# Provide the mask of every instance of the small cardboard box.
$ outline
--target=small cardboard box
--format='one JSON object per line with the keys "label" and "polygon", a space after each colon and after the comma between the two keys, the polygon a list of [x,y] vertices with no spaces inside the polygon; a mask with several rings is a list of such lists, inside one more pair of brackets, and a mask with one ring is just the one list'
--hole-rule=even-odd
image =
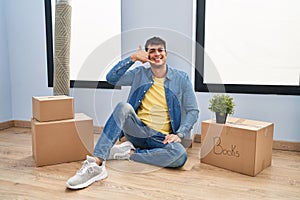
{"label": "small cardboard box", "polygon": [[207,120],[202,122],[201,139],[202,142],[201,147],[201,162],[205,163],[251,176],[255,176],[264,169],[270,166],[271,167],[274,124],[273,123],[235,118],[228,118],[226,124],[218,124],[213,120]]}
{"label": "small cardboard box", "polygon": [[62,95],[58,96],[48,96],[36,97],[32,97],[32,110],[33,118],[41,122],[54,121],[61,120],[70,119],[74,118],[74,102],[73,97],[66,96]]}
{"label": "small cardboard box", "polygon": [[32,148],[33,156],[37,166],[49,165],[80,160],[84,160],[86,156],[91,154],[93,150],[94,144],[93,127],[93,123],[92,119],[84,114],[80,113],[76,113],[74,119],[46,122],[40,122],[32,118],[31,124],[32,128]]}

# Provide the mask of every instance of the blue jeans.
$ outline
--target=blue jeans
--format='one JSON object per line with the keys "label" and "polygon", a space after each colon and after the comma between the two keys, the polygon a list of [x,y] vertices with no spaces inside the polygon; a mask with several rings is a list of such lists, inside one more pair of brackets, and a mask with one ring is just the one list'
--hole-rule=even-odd
{"label": "blue jeans", "polygon": [[119,103],[115,108],[113,112],[104,127],[103,132],[98,140],[94,150],[93,155],[102,159],[102,160],[106,160],[108,158],[111,147],[115,144],[118,139],[124,135],[135,147],[134,153],[131,155],[130,159],[135,161],[154,165],[162,167],[170,167],[174,168],[183,166],[187,159],[187,154],[185,148],[179,143],[171,143],[163,144],[163,142],[165,135],[152,129],[147,126],[139,119],[131,105],[127,103]]}

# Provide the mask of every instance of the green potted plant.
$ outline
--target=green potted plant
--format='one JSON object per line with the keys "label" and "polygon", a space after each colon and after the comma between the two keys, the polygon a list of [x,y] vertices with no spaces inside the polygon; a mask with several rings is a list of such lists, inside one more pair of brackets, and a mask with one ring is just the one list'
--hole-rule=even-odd
{"label": "green potted plant", "polygon": [[216,122],[219,123],[224,124],[226,123],[227,115],[231,115],[234,113],[234,109],[235,105],[232,97],[228,95],[224,94],[217,94],[219,95],[214,95],[209,101],[210,105],[209,106],[209,110],[216,113]]}

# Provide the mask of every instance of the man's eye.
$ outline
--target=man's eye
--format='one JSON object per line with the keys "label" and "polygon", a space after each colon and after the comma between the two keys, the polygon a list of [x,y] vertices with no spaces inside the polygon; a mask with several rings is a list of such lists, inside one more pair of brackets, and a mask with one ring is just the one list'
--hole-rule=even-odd
{"label": "man's eye", "polygon": [[157,51],[160,53],[161,53],[165,50],[162,48],[158,48],[160,49],[149,49],[149,53],[153,53]]}

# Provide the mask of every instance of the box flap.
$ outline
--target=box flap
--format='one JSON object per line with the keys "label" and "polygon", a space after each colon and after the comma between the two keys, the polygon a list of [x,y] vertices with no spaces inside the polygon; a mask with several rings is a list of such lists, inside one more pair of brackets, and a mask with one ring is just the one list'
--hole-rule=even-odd
{"label": "box flap", "polygon": [[73,97],[71,97],[64,95],[59,95],[57,96],[34,96],[33,98],[39,101],[51,101],[55,100],[68,99],[73,99]]}

